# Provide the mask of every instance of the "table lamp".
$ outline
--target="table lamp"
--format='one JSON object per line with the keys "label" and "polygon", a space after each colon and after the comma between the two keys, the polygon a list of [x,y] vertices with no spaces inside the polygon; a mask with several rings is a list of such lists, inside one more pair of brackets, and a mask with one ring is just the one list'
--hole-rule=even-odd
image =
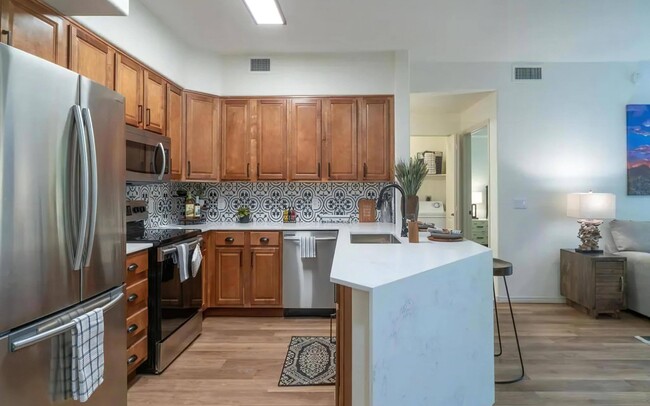
{"label": "table lamp", "polygon": [[580,246],[576,250],[576,252],[591,253],[602,253],[603,251],[598,249],[599,242],[598,241],[601,237],[599,227],[605,219],[615,218],[616,212],[616,195],[609,193],[594,193],[590,191],[589,193],[572,193],[567,195],[567,217],[577,218],[580,225],[578,236],[581,242]]}
{"label": "table lamp", "polygon": [[479,204],[483,203],[483,193],[479,191],[480,192],[472,192],[471,197],[472,197],[471,214],[473,219],[477,219],[478,218],[477,213],[477,204]]}

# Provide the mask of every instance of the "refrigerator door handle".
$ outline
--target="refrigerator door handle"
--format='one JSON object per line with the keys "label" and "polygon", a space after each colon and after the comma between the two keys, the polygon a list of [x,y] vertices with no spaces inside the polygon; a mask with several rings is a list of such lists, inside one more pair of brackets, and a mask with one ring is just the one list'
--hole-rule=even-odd
{"label": "refrigerator door handle", "polygon": [[[15,352],[48,339],[72,329],[75,327],[75,322],[71,321],[49,330],[41,331],[30,337],[14,341],[10,343],[11,352]],[[105,313],[118,303],[122,301],[124,293],[120,292],[117,296],[101,307],[102,311]]]}
{"label": "refrigerator door handle", "polygon": [[81,269],[88,225],[89,195],[89,176],[88,147],[85,128],[84,126],[81,107],[76,104],[73,108],[77,132],[81,165],[81,191],[81,217],[79,223],[79,227],[77,235],[78,238],[76,250],[74,251],[73,270],[77,271]]}
{"label": "refrigerator door handle", "polygon": [[162,180],[165,174],[167,164],[167,160],[166,153],[164,147],[162,143],[159,143],[158,146],[160,149],[162,153],[162,168],[160,173],[158,177],[159,180]]}
{"label": "refrigerator door handle", "polygon": [[89,215],[90,221],[87,246],[85,256],[86,257],[85,264],[87,268],[90,264],[91,257],[94,243],[97,219],[98,180],[97,179],[97,156],[94,131],[91,114],[89,108],[82,108],[83,119],[87,129],[88,142],[90,162],[90,182],[91,188],[90,213]]}

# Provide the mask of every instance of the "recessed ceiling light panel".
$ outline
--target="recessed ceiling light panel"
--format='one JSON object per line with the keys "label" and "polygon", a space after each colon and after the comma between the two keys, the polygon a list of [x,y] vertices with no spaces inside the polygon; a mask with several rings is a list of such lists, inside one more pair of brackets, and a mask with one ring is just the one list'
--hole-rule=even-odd
{"label": "recessed ceiling light panel", "polygon": [[255,21],[259,25],[282,25],[287,24],[285,20],[277,0],[244,0],[245,4]]}

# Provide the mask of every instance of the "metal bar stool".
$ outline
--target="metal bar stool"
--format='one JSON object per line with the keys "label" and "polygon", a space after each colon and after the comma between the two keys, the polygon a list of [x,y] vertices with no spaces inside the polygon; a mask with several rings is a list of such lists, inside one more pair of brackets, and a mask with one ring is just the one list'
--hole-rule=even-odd
{"label": "metal bar stool", "polygon": [[[493,277],[503,277],[511,317],[516,341],[521,369],[521,375],[516,379],[501,381],[495,381],[496,384],[508,384],[521,381],[524,377],[525,373],[524,366],[517,330],[506,278],[506,277],[513,275],[513,265],[510,263],[493,257]],[[494,354],[497,357],[501,356],[503,352],[500,328],[499,324],[498,311],[495,289],[493,284],[494,310],[495,312],[499,345],[499,352]]]}

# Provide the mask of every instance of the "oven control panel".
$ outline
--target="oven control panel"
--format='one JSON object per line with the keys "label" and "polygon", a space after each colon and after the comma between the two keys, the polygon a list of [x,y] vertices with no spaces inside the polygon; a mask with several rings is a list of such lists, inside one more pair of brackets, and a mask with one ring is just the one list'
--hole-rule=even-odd
{"label": "oven control panel", "polygon": [[147,202],[143,200],[127,200],[126,203],[126,222],[132,222],[136,221],[147,220],[148,216],[147,206]]}

